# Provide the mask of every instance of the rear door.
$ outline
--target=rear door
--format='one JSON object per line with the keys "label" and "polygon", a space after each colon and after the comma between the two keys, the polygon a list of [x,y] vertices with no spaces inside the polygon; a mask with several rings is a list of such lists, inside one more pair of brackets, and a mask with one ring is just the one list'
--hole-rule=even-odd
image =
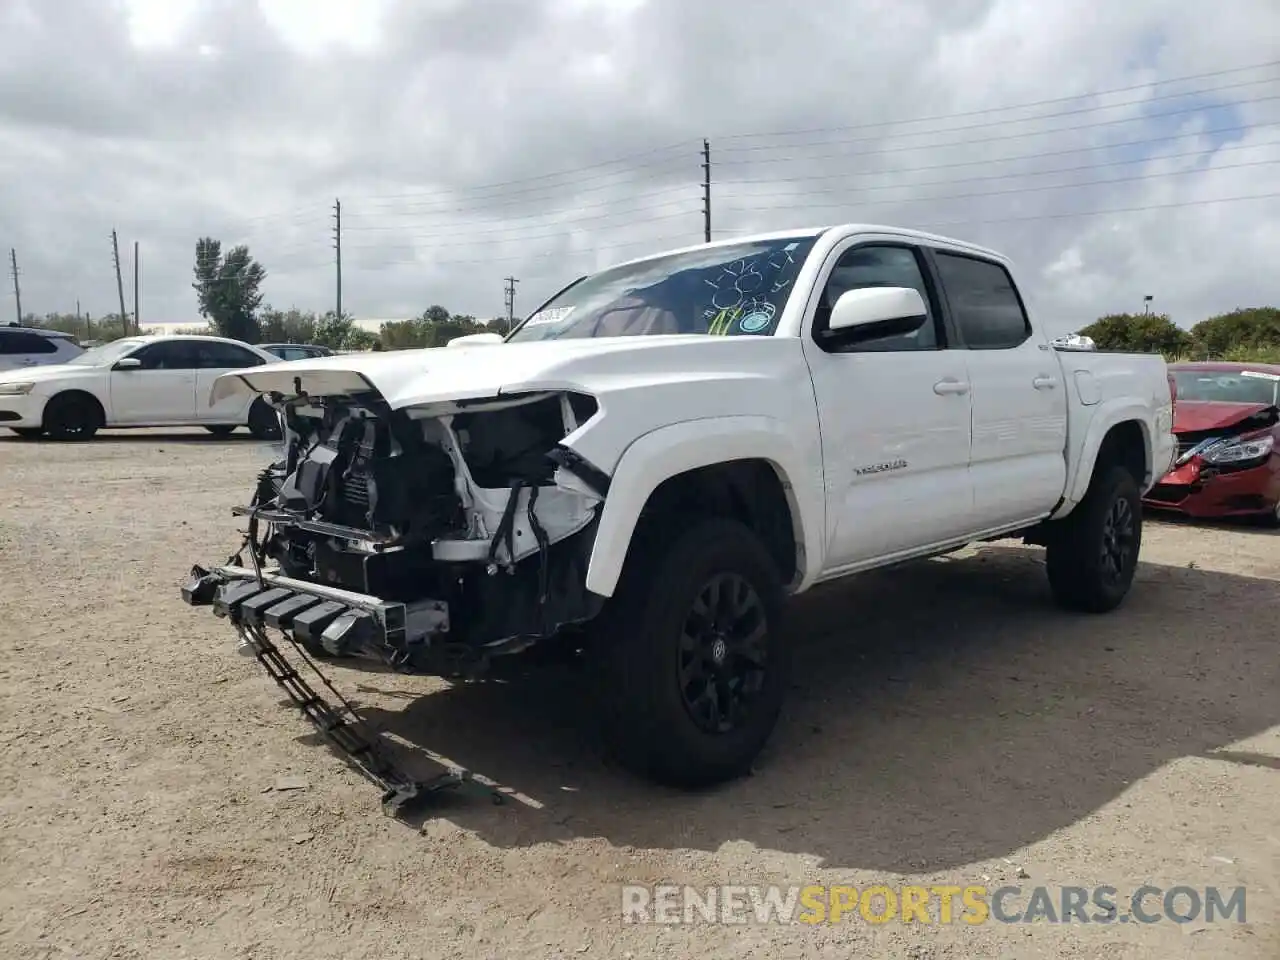
{"label": "rear door", "polygon": [[1048,342],[1032,328],[1023,300],[1006,265],[967,253],[934,248],[929,255],[939,281],[940,292],[966,358],[972,389],[972,419],[971,471],[975,532],[1042,517],[1051,511],[1064,491],[1066,480],[1067,393],[1057,355]]}
{"label": "rear door", "polygon": [[[953,349],[920,249],[899,239],[860,237],[836,248],[818,283],[822,292],[809,333],[803,342],[820,412],[828,523],[826,574],[831,575],[876,559],[910,551],[965,533],[973,496],[968,473],[971,405],[966,352]],[[912,333],[858,344],[830,338],[827,325],[832,305],[844,291],[869,286],[906,286],[920,291],[929,312],[922,326]]]}
{"label": "rear door", "polygon": [[223,373],[252,366],[263,365],[266,361],[251,350],[237,344],[214,341],[195,341],[198,360],[197,382],[195,392],[197,419],[210,422],[242,425],[246,422],[248,407],[243,396],[238,394],[209,404],[213,382]]}
{"label": "rear door", "polygon": [[139,359],[141,366],[125,369],[113,368],[110,373],[111,420],[115,423],[140,425],[190,423],[195,419],[196,377],[196,356],[191,340],[165,340],[143,346],[128,356]]}

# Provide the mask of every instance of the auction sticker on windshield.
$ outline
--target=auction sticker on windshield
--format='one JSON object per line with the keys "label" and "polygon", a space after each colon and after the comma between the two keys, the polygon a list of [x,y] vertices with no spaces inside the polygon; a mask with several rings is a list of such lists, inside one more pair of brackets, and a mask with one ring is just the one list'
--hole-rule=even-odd
{"label": "auction sticker on windshield", "polygon": [[757,333],[767,328],[773,320],[776,310],[772,303],[764,302],[754,306],[739,322],[739,327],[742,332],[750,334]]}
{"label": "auction sticker on windshield", "polygon": [[533,326],[558,323],[563,321],[573,310],[573,306],[565,306],[546,309],[533,315],[526,321],[526,325]]}

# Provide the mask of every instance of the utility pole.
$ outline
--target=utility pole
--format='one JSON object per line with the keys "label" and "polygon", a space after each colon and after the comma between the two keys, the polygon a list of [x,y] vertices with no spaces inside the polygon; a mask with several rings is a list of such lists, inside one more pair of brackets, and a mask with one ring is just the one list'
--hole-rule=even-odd
{"label": "utility pole", "polygon": [[128,316],[126,312],[122,281],[121,268],[119,256],[117,232],[113,228],[112,235],[113,257],[118,291],[120,316],[124,333],[128,335]]}
{"label": "utility pole", "polygon": [[16,257],[16,249],[11,248],[11,269],[17,314],[17,321],[20,326],[23,320],[23,316],[20,293],[19,272]]}
{"label": "utility pole", "polygon": [[505,299],[505,303],[507,312],[506,321],[507,319],[506,332],[509,334],[513,328],[514,316],[515,288],[515,284],[519,282],[516,278],[512,277],[506,278]]}
{"label": "utility pole", "polygon": [[340,319],[343,315],[342,298],[342,265],[341,242],[341,205],[339,199],[335,199],[334,210],[335,225],[334,230],[334,243],[336,254],[336,305],[337,315]]}
{"label": "utility pole", "polygon": [[134,277],[133,282],[134,286],[133,290],[134,300],[134,331],[136,335],[141,335],[139,304],[139,280],[140,276],[139,259],[139,242],[135,240],[134,247]]}
{"label": "utility pole", "polygon": [[711,243],[711,166],[709,140],[703,139],[703,164],[704,178],[703,182],[704,204],[703,208],[704,220],[704,242]]}

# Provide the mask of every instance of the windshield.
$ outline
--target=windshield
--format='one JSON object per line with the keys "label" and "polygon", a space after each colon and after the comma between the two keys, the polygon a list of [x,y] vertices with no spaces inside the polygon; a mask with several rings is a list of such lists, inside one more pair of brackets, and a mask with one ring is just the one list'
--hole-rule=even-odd
{"label": "windshield", "polygon": [[676,334],[748,335],[769,336],[774,333],[800,268],[816,240],[816,235],[804,235],[671,254],[607,270],[582,280],[546,304],[509,337],[509,342],[557,339]]}
{"label": "windshield", "polygon": [[66,362],[71,364],[96,366],[109,364],[114,362],[129,353],[143,341],[133,338],[119,339],[97,347],[89,349]]}
{"label": "windshield", "polygon": [[1178,400],[1276,404],[1280,377],[1274,374],[1250,371],[1174,370],[1173,375],[1176,383]]}

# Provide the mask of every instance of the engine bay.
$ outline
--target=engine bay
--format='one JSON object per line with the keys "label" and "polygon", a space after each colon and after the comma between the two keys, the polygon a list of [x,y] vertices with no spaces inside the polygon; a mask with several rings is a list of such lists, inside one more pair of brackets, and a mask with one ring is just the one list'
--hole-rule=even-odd
{"label": "engine bay", "polygon": [[276,565],[283,576],[409,605],[426,604],[449,609],[447,634],[414,638],[414,669],[451,676],[494,654],[514,652],[595,615],[602,601],[583,586],[603,491],[601,481],[560,442],[597,410],[593,397],[553,392],[419,410],[391,410],[375,396],[302,397],[278,403],[284,423],[283,457],[262,472],[248,515],[255,563]]}

